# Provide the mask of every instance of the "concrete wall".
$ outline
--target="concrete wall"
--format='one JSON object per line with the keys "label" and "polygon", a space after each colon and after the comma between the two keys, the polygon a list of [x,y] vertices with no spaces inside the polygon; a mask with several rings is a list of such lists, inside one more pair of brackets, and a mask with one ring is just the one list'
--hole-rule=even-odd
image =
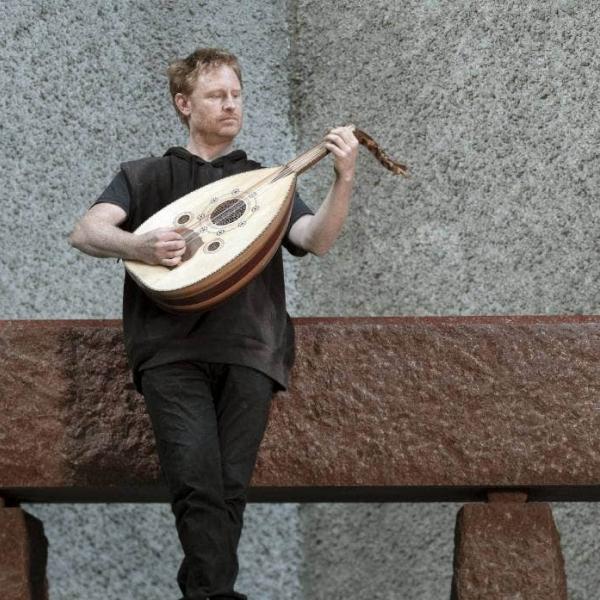
{"label": "concrete wall", "polygon": [[[307,301],[297,308],[305,315],[368,315],[598,313],[600,265],[597,238],[600,187],[599,130],[600,10],[594,2],[519,2],[411,0],[403,3],[347,1],[332,3],[298,0],[292,24],[292,103],[300,148],[307,148],[330,126],[352,122],[371,133],[391,155],[406,161],[413,168],[410,182],[392,176],[362,150],[350,218],[334,250],[326,258],[304,260],[296,282]],[[454,505],[318,506],[301,506],[306,563],[314,568],[306,579],[307,598],[399,598],[410,600],[446,598],[450,588]],[[599,552],[600,512],[595,505],[556,505],[556,520],[562,535],[571,599],[597,598],[600,576],[592,564]],[[300,179],[300,188],[308,201],[324,197],[332,164],[325,161]]]}
{"label": "concrete wall", "polygon": [[[185,134],[170,107],[164,72],[168,60],[201,45],[220,45],[239,53],[245,71],[247,124],[239,146],[271,165],[314,144],[330,126],[352,121],[373,135],[390,154],[409,163],[413,173],[409,182],[392,177],[362,150],[350,218],[334,250],[322,259],[310,257],[287,263],[291,315],[597,313],[599,264],[595,231],[600,174],[597,148],[600,9],[582,0],[513,2],[416,0],[400,3],[350,1],[266,0],[249,5],[233,1],[94,1],[81,4],[64,0],[6,1],[0,27],[0,81],[5,92],[0,108],[0,130],[5,151],[0,156],[0,174],[7,208],[2,213],[3,251],[0,262],[1,318],[118,317],[122,268],[113,261],[88,258],[68,248],[66,237],[73,223],[108,182],[121,160],[162,153],[169,145],[185,143]],[[241,547],[240,590],[263,600],[360,598],[432,600],[449,596],[455,505],[249,505]],[[180,557],[172,516],[167,506],[125,504],[105,506],[24,506],[43,519],[50,542],[51,600],[178,598],[174,576]],[[595,505],[556,505],[572,600],[595,599],[600,579],[596,563],[599,512]],[[304,199],[317,208],[331,180],[331,159],[325,160],[298,180]]]}
{"label": "concrete wall", "polygon": [[[4,151],[0,159],[0,176],[5,197],[2,215],[2,257],[0,263],[0,318],[115,318],[121,315],[122,266],[113,260],[98,260],[73,251],[65,240],[74,223],[109,182],[121,161],[164,152],[169,146],[187,143],[187,137],[171,106],[165,72],[169,60],[189,53],[197,46],[225,46],[239,55],[244,71],[247,122],[239,144],[253,157],[272,165],[294,155],[295,145],[290,125],[288,5],[285,0],[245,6],[235,0],[197,1],[94,0],[83,3],[65,0],[5,0],[0,25],[0,84],[4,92],[0,110],[0,128]],[[182,555],[169,505],[23,506],[43,519],[50,544],[48,569],[51,600],[174,600],[180,596],[175,577]],[[299,574],[302,554],[297,505],[250,505],[246,514],[246,529],[242,536],[239,587],[253,597],[291,600],[301,596]]]}

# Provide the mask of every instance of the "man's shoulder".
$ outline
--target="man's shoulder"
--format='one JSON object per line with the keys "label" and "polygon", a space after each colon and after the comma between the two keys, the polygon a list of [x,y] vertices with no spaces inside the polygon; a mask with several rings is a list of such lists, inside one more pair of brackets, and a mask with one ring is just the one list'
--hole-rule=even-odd
{"label": "man's shoulder", "polygon": [[157,156],[151,155],[149,156],[143,157],[135,159],[126,160],[120,163],[123,166],[132,166],[132,167],[145,165],[148,164],[155,164],[167,161],[167,158],[163,156]]}
{"label": "man's shoulder", "polygon": [[150,156],[124,161],[120,163],[120,168],[127,173],[135,173],[147,171],[151,172],[155,169],[159,169],[164,166],[168,166],[169,162],[168,157],[151,155]]}
{"label": "man's shoulder", "polygon": [[258,161],[253,160],[249,158],[247,158],[245,162],[247,162],[245,163],[253,168],[263,168],[263,164]]}

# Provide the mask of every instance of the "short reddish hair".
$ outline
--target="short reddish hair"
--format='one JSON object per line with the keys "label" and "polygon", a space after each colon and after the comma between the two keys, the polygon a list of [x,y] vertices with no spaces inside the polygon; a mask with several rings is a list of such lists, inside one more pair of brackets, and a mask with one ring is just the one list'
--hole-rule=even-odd
{"label": "short reddish hair", "polygon": [[190,96],[200,73],[225,65],[232,68],[242,85],[241,67],[236,56],[226,50],[215,48],[198,48],[184,59],[177,59],[170,63],[167,70],[171,98],[177,114],[182,123],[189,129],[188,118],[180,112],[175,102],[175,94],[180,93]]}

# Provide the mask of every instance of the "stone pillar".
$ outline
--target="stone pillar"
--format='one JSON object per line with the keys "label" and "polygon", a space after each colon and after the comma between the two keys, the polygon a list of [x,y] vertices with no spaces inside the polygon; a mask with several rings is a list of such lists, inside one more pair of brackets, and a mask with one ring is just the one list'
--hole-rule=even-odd
{"label": "stone pillar", "polygon": [[509,598],[520,598],[530,600],[567,600],[566,578],[559,536],[549,504],[536,502],[528,503],[526,493],[488,493],[488,503],[466,504],[458,513],[455,539],[454,574],[451,600],[505,600]]}
{"label": "stone pillar", "polygon": [[4,501],[0,497],[0,597],[4,600],[48,600],[48,587],[46,575],[47,552],[48,542],[43,530],[43,525],[40,520],[17,507],[6,507]]}

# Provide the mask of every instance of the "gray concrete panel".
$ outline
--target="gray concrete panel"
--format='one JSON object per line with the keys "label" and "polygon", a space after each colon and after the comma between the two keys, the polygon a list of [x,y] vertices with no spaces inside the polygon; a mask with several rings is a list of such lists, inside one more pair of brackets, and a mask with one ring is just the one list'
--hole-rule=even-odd
{"label": "gray concrete panel", "polygon": [[[120,161],[163,151],[170,145],[185,143],[185,133],[171,109],[164,74],[167,60],[201,45],[222,45],[239,53],[246,77],[246,128],[239,146],[270,165],[312,145],[331,126],[352,121],[373,135],[389,153],[410,163],[413,175],[409,183],[392,177],[362,150],[351,215],[340,240],[328,256],[286,262],[292,315],[596,313],[599,254],[593,228],[598,216],[598,65],[599,9],[581,0],[510,2],[413,0],[405,3],[274,1],[245,4],[233,0],[161,2],[96,0],[82,4],[61,0],[5,1],[0,26],[1,137],[0,176],[7,200],[1,218],[3,249],[0,268],[2,318],[119,317],[121,265],[78,255],[65,242],[73,223],[109,181]],[[449,594],[454,505],[363,505],[303,506],[272,506],[250,505],[242,541],[240,588],[254,598],[444,598]],[[176,542],[168,506],[127,505],[78,507],[28,505],[23,507],[44,519],[50,540],[51,599],[100,598],[176,598],[173,576]],[[598,552],[596,505],[556,505],[556,517],[563,540],[571,599],[595,599],[600,577],[593,565]],[[299,180],[304,199],[317,208],[331,181],[331,159],[327,159]],[[301,583],[296,575],[305,554]],[[297,137],[290,135],[291,118]]]}
{"label": "gray concrete panel", "polygon": [[5,150],[0,160],[0,172],[11,210],[2,212],[5,252],[1,265],[0,280],[4,294],[3,317],[120,317],[121,266],[110,260],[99,260],[81,255],[67,246],[66,238],[74,222],[109,183],[121,161],[163,153],[170,145],[185,144],[188,138],[171,105],[165,72],[169,60],[185,55],[198,46],[224,46],[238,54],[242,64],[245,88],[245,126],[238,145],[266,165],[277,164],[294,155],[294,141],[289,125],[287,3],[282,1],[245,6],[234,0],[223,2],[146,2],[142,0],[123,2],[98,0],[83,4],[62,0],[24,3],[10,0],[0,27],[2,43],[0,82],[4,90],[2,132]]}
{"label": "gray concrete panel", "polygon": [[[390,176],[364,150],[361,154],[350,218],[334,250],[323,260],[313,259],[303,266],[298,284],[315,299],[303,307],[309,314],[475,314],[595,312],[598,307],[596,288],[600,267],[594,226],[598,212],[595,200],[600,184],[598,167],[598,54],[599,14],[594,4],[571,3],[568,12],[554,2],[370,2],[314,3],[301,0],[298,5],[294,43],[294,106],[300,146],[309,147],[328,127],[352,121],[372,134],[390,154],[408,162],[413,172],[409,182]],[[299,180],[307,199],[323,197],[331,165],[320,165]]]}
{"label": "gray concrete panel", "polygon": [[[171,105],[165,72],[169,60],[189,53],[197,46],[223,46],[237,53],[242,64],[245,88],[245,126],[238,145],[264,164],[277,164],[293,155],[295,146],[289,123],[287,4],[285,0],[248,5],[235,1],[193,1],[95,0],[83,3],[65,0],[3,1],[0,25],[0,84],[4,92],[0,106],[0,128],[3,150],[0,160],[0,173],[6,206],[0,217],[3,253],[0,260],[1,318],[102,318],[121,317],[122,266],[114,260],[89,258],[70,248],[66,238],[73,224],[111,180],[121,161],[163,153],[170,145],[185,144],[188,138]],[[169,506],[143,505],[27,505],[23,507],[43,519],[50,542],[48,570],[51,600],[99,599],[174,600],[180,596],[174,576],[182,556]],[[249,505],[241,543],[239,589],[256,598],[298,599],[300,555],[297,505]],[[296,262],[290,261],[287,269],[294,270]]]}
{"label": "gray concrete panel", "polygon": [[[330,127],[351,122],[369,132],[391,155],[410,164],[413,178],[406,182],[387,173],[362,149],[350,217],[334,249],[322,259],[312,257],[302,264],[295,281],[307,300],[298,308],[302,315],[553,314],[598,312],[599,249],[597,244],[598,194],[600,190],[599,127],[600,10],[594,2],[518,2],[414,0],[400,3],[348,0],[333,3],[299,0],[292,24],[292,96],[299,147],[308,148]],[[307,571],[314,574],[305,580],[311,598],[429,599],[450,597],[453,522],[457,505],[423,505],[369,507],[316,505],[301,507]],[[593,505],[560,505],[556,507],[558,525],[563,537],[570,595],[577,600],[597,598],[600,574],[590,563],[598,556],[600,528]],[[307,200],[323,198],[331,178],[330,157],[300,178],[299,186]]]}
{"label": "gray concrete panel", "polygon": [[352,503],[348,504],[330,504],[302,505],[300,510],[305,560],[302,579],[305,598],[310,600],[374,598],[379,600],[422,599],[431,600],[449,598],[453,554],[455,518],[461,504],[380,504]]}
{"label": "gray concrete panel", "polygon": [[[42,519],[49,543],[48,556],[48,571],[50,600],[137,600],[146,599],[165,600],[182,598],[175,578],[182,555],[172,513],[166,504],[115,504],[59,505],[23,504],[24,509]],[[302,547],[299,540],[297,504],[249,504],[245,514],[245,525],[239,547],[240,571],[236,588],[252,598],[274,599],[278,598],[295,599],[303,597],[300,588],[300,573],[302,562]]]}

